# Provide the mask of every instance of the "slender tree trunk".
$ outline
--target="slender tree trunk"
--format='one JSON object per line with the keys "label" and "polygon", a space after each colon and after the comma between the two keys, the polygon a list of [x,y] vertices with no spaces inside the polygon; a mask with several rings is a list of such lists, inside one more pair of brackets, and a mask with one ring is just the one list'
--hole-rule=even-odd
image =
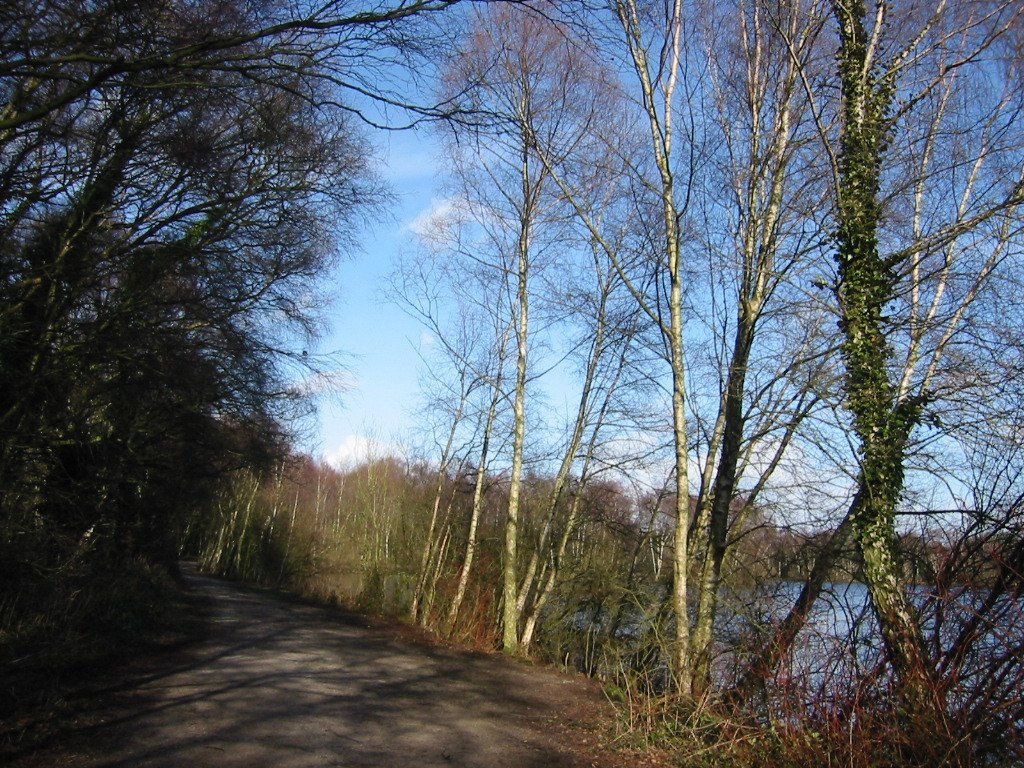
{"label": "slender tree trunk", "polygon": [[681,0],[673,0],[669,7],[662,52],[664,59],[654,68],[648,59],[649,44],[645,37],[643,15],[635,0],[617,0],[616,10],[643,97],[643,103],[650,132],[652,154],[658,174],[658,193],[662,210],[661,255],[669,285],[668,307],[669,319],[667,326],[661,321],[662,336],[666,344],[671,373],[672,424],[674,448],[674,464],[677,483],[671,600],[675,622],[672,664],[675,680],[681,690],[688,690],[691,666],[690,647],[690,625],[688,611],[688,559],[690,516],[688,433],[686,414],[687,393],[682,280],[682,241],[673,162],[675,95],[682,69],[683,20]]}
{"label": "slender tree trunk", "polygon": [[[621,374],[625,369],[629,346],[624,345],[618,358],[613,380],[605,391],[605,396],[593,424],[581,469],[580,490],[573,498],[558,544],[552,553],[546,574],[542,574],[542,584],[538,586],[534,602],[525,619],[520,643],[525,650],[529,648],[541,613],[556,584],[569,542],[576,529],[579,520],[583,496],[582,490],[589,478],[591,463],[595,455],[602,428],[612,407]],[[589,393],[592,388],[601,341],[599,337],[595,342],[595,350],[591,368],[588,372],[587,393],[581,401],[580,415],[582,420],[583,401],[589,401]],[[602,329],[604,314],[602,310]]]}
{"label": "slender tree trunk", "polygon": [[447,625],[449,633],[454,630],[465,595],[475,555],[477,540],[477,529],[482,510],[484,489],[490,441],[496,414],[498,402],[501,396],[501,377],[499,373],[496,379],[484,426],[481,449],[474,484],[474,491],[466,547],[456,589],[447,618]]}
{"label": "slender tree trunk", "polygon": [[[694,637],[694,693],[699,696],[710,683],[710,661],[720,585],[730,523],[729,518],[738,476],[745,425],[744,411],[746,376],[761,314],[774,291],[773,285],[777,277],[777,229],[782,218],[793,143],[791,132],[792,97],[798,77],[797,66],[788,58],[777,95],[772,95],[773,83],[763,73],[770,56],[762,9],[755,3],[749,12],[743,12],[741,27],[747,60],[745,116],[750,120],[748,153],[741,166],[735,169],[735,195],[745,203],[739,206],[739,216],[743,224],[739,246],[742,268],[737,297],[736,326],[720,417],[721,440],[711,444],[712,457],[720,448],[708,515],[706,553],[703,562]],[[761,489],[782,456],[779,452],[756,483]],[[789,34],[795,37],[798,15],[794,13],[788,19]],[[780,100],[767,113],[769,121],[766,125],[764,109],[773,97]],[[789,443],[796,421],[788,430],[782,449]]]}
{"label": "slender tree trunk", "polygon": [[552,561],[546,571],[546,577],[542,574],[543,584],[538,586],[537,593],[530,611],[524,619],[521,637],[521,646],[524,650],[530,647],[540,615],[555,585],[559,571],[559,566],[565,554],[569,540],[574,532],[578,520],[582,496],[577,494],[573,499],[568,517],[556,550],[552,555]]}
{"label": "slender tree trunk", "polygon": [[458,426],[461,422],[466,395],[465,372],[463,372],[459,406],[456,410],[447,437],[446,443],[441,456],[427,536],[422,550],[419,571],[410,608],[410,619],[415,623],[423,624],[425,616],[421,617],[420,610],[423,597],[428,588],[432,590],[434,585],[427,585],[428,574],[431,570],[431,559],[437,548],[435,537],[444,488],[444,483],[451,460],[451,455]]}
{"label": "slender tree trunk", "polygon": [[[520,590],[517,605],[517,613],[523,617],[531,588],[535,591],[535,601],[540,600],[545,587],[534,582],[541,557],[547,548],[551,530],[557,514],[557,510],[581,445],[592,409],[592,396],[595,378],[605,350],[607,287],[602,292],[597,320],[578,406],[572,434],[564,453],[549,496],[543,526],[535,549],[531,556]],[[529,639],[522,639],[523,647],[529,646]],[[554,575],[550,573],[547,581],[553,584]],[[537,611],[535,606],[530,612],[534,615]],[[543,573],[538,581],[544,582]]]}
{"label": "slender tree trunk", "polygon": [[[432,610],[443,565],[447,555],[451,534],[451,525],[449,520],[446,524],[435,554],[430,576],[427,581],[427,587],[422,598],[421,625],[426,626]],[[451,506],[449,505],[446,514],[446,519],[450,519]]]}
{"label": "slender tree trunk", "polygon": [[682,293],[677,275],[673,273],[670,303],[673,329],[678,329],[678,338],[673,338],[672,351],[672,383],[673,429],[677,486],[676,501],[676,522],[674,535],[672,603],[676,626],[675,631],[674,670],[679,684],[689,677],[691,667],[690,648],[690,631],[688,607],[688,545],[690,502],[688,479],[688,433],[686,421],[686,398],[685,365],[682,346]]}
{"label": "slender tree trunk", "polygon": [[[523,207],[518,240],[517,267],[517,296],[518,314],[516,331],[517,353],[515,390],[513,408],[514,427],[513,440],[513,452],[505,533],[503,565],[503,592],[502,645],[505,653],[514,654],[519,653],[517,600],[518,594],[517,563],[517,551],[522,472],[525,436],[525,406],[527,370],[529,321],[529,296],[528,287],[530,236],[534,192],[530,178],[529,143],[525,134],[523,138],[522,171]],[[523,114],[530,114],[524,107]]]}
{"label": "slender tree trunk", "polygon": [[702,569],[696,617],[693,636],[693,671],[692,684],[694,695],[699,696],[709,684],[714,628],[723,563],[726,555],[730,512],[735,489],[738,462],[740,457],[744,423],[743,410],[745,378],[752,339],[752,324],[748,318],[742,318],[737,331],[732,359],[728,377],[723,436],[715,481],[713,485],[707,539],[707,550]]}

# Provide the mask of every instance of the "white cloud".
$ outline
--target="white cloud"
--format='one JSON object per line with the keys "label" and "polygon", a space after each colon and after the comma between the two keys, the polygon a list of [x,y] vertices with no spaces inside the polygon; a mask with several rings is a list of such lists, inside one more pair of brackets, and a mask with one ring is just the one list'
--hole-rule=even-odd
{"label": "white cloud", "polygon": [[439,249],[452,242],[456,237],[459,223],[465,216],[465,202],[459,198],[449,197],[445,198],[432,198],[430,205],[405,224],[403,229],[414,234],[428,247]]}
{"label": "white cloud", "polygon": [[299,385],[299,390],[303,395],[318,397],[336,397],[344,393],[350,392],[358,387],[358,380],[349,370],[339,369],[335,370],[315,372],[304,379]]}
{"label": "white cloud", "polygon": [[343,439],[341,443],[332,450],[325,452],[323,459],[330,465],[339,469],[350,469],[368,460],[389,457],[404,459],[406,452],[404,448],[396,444],[363,435],[349,435]]}

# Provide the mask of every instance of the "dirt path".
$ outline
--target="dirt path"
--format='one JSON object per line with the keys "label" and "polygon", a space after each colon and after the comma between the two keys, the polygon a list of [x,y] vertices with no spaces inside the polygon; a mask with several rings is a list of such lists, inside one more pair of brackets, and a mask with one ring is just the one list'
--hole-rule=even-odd
{"label": "dirt path", "polygon": [[185,577],[210,614],[208,637],[141,668],[125,671],[128,680],[108,690],[51,753],[24,755],[16,765],[108,766],[290,768],[332,766],[473,766],[478,768],[611,765],[592,746],[597,737],[580,723],[598,716],[606,707],[594,685],[496,657],[435,648],[399,639],[394,629],[368,627],[362,618],[293,601],[271,593],[201,576],[190,569]]}

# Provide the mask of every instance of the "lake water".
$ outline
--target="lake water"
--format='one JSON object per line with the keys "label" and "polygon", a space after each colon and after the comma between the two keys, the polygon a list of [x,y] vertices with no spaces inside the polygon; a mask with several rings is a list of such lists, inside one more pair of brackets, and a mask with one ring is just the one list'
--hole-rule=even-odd
{"label": "lake water", "polygon": [[[777,671],[776,682],[791,691],[800,689],[809,701],[848,695],[852,687],[869,678],[883,660],[882,641],[865,584],[853,582],[826,583],[794,645],[793,651]],[[723,590],[716,625],[717,644],[713,670],[718,685],[728,688],[745,669],[750,657],[773,638],[773,628],[788,614],[803,587],[802,581],[776,581],[753,589]],[[589,605],[566,617],[576,639],[557,652],[557,657],[580,671],[612,678],[620,669],[645,665],[656,686],[667,681],[667,665],[656,649],[644,648],[652,623],[639,608],[627,612],[614,631],[618,657],[601,648],[616,619],[612,610]],[[956,692],[985,672],[984,666],[1005,655],[1007,667],[1024,655],[1024,600],[1008,596],[992,610],[992,619],[982,623],[963,660],[963,680],[949,691],[954,700],[968,694]],[[982,590],[961,589],[940,604],[931,599],[927,588],[917,587],[910,590],[912,598],[922,612],[922,627],[931,651],[949,647],[966,624],[981,608],[988,594]],[[671,620],[661,630],[661,637],[672,637]],[[1010,673],[1002,687],[1012,686],[1018,678]],[[999,697],[1014,693],[1007,688]]]}
{"label": "lake water", "polygon": [[[908,590],[921,615],[922,629],[930,657],[938,657],[951,716],[965,728],[978,752],[980,766],[1024,765],[1020,734],[1024,734],[1024,596],[1006,593],[995,600],[987,590],[958,588],[938,599],[922,586]],[[886,670],[881,639],[866,585],[858,583],[827,583],[789,655],[776,670],[766,699],[751,701],[766,716],[778,721],[817,715],[828,723],[847,716],[857,718],[860,706],[879,701],[887,712],[894,697],[891,679]],[[670,679],[663,649],[672,634],[671,620],[663,621],[659,632],[638,607],[621,620],[614,638],[608,638],[616,615],[592,604],[566,617],[568,628],[558,658],[581,671],[613,680],[623,671],[644,672],[650,691],[665,690]],[[718,643],[713,668],[716,686],[727,690],[744,670],[749,659],[773,637],[773,628],[789,613],[803,585],[799,582],[779,581],[751,589],[722,592],[717,628]],[[664,595],[649,595],[645,601],[655,606]],[[961,653],[948,653],[960,643]]]}
{"label": "lake water", "polygon": [[[785,660],[778,677],[785,685],[798,684],[806,687],[808,695],[819,695],[826,690],[860,677],[877,664],[881,654],[881,643],[876,620],[871,609],[867,585],[855,582],[826,583],[794,645],[793,653]],[[751,590],[735,592],[723,591],[716,629],[720,641],[716,650],[715,674],[720,684],[729,685],[742,673],[751,653],[760,651],[764,644],[771,641],[774,626],[784,619],[795,603],[803,586],[803,582],[779,581]]]}

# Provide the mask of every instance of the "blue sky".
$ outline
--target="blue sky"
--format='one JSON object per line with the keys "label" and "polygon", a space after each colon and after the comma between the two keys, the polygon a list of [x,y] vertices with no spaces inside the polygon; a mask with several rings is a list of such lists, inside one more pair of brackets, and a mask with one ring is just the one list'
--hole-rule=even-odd
{"label": "blue sky", "polygon": [[[395,132],[375,132],[370,136],[379,149],[376,164],[393,197],[384,215],[370,222],[359,236],[359,247],[339,264],[327,289],[333,300],[328,319],[330,330],[320,345],[320,352],[340,352],[346,364],[344,392],[321,400],[316,431],[299,447],[338,466],[349,466],[371,455],[398,454],[411,443],[419,397],[420,352],[428,341],[423,327],[399,308],[389,295],[389,279],[402,253],[414,247],[414,234],[409,225],[446,203],[442,187],[443,161],[439,144],[430,128]],[[557,396],[548,406],[567,413],[574,404]],[[555,385],[555,395],[565,394]],[[943,497],[944,507],[953,506]]]}
{"label": "blue sky", "polygon": [[360,458],[369,439],[384,449],[405,442],[418,396],[418,347],[422,342],[422,327],[398,308],[388,297],[388,279],[401,252],[413,245],[409,224],[440,201],[438,173],[438,149],[429,129],[375,133],[370,137],[378,147],[377,165],[394,198],[386,215],[371,222],[359,236],[360,248],[340,263],[328,289],[333,299],[328,318],[331,327],[320,346],[321,352],[334,351],[342,353],[346,362],[346,391],[321,401],[317,433],[303,448],[337,463]]}

